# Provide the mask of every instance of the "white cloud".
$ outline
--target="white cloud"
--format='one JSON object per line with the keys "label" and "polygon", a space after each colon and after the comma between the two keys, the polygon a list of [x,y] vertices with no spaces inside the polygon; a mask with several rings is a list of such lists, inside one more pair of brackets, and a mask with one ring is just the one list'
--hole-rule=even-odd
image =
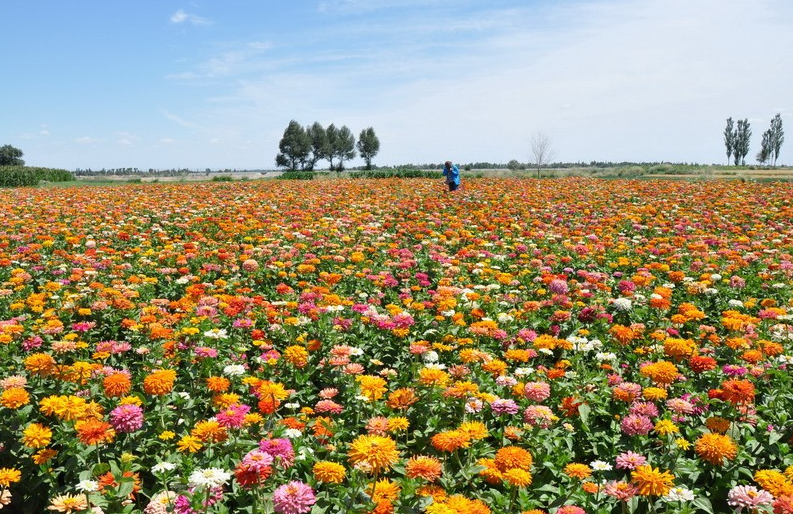
{"label": "white cloud", "polygon": [[83,136],[75,139],[74,142],[80,144],[95,144],[104,142],[104,140],[97,138],[96,138],[89,136]]}
{"label": "white cloud", "polygon": [[209,19],[185,12],[183,9],[178,9],[170,18],[171,23],[176,24],[181,24],[187,22],[193,25],[208,25],[212,23]]}

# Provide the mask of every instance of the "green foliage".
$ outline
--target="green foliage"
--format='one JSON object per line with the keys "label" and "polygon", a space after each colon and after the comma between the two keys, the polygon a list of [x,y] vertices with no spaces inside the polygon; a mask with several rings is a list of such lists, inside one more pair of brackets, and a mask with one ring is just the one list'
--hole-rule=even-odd
{"label": "green foliage", "polygon": [[327,158],[330,148],[327,133],[326,131],[319,122],[314,122],[311,126],[307,127],[306,132],[310,141],[311,149],[311,154],[307,161],[306,170],[313,170],[316,164],[319,160]]}
{"label": "green foliage", "polygon": [[735,136],[733,119],[731,117],[727,119],[726,126],[724,132],[724,141],[726,149],[727,159],[727,164],[729,165],[730,158],[733,153],[735,145]]}
{"label": "green foliage", "polygon": [[733,152],[735,165],[741,164],[745,166],[745,158],[749,151],[750,141],[752,133],[748,119],[738,120],[736,129],[734,133],[734,143]]}
{"label": "green foliage", "polygon": [[290,170],[297,170],[299,163],[303,169],[305,167],[311,151],[311,141],[305,129],[293,119],[285,130],[282,138],[279,143],[280,153],[277,154],[275,161],[277,166],[286,168]]}
{"label": "green foliage", "polygon": [[231,182],[234,180],[232,176],[226,175],[218,175],[220,176],[216,176],[212,177],[212,182]]}
{"label": "green foliage", "polygon": [[[329,158],[332,170],[342,171],[344,168],[343,161],[353,159],[356,155],[355,148],[355,139],[351,131],[346,125],[337,130],[332,123],[327,130],[328,141],[330,147]],[[333,158],[338,159],[338,164],[334,169],[333,162]]]}
{"label": "green foliage", "polygon": [[53,182],[65,182],[74,180],[74,175],[68,170],[36,167],[12,166],[0,166],[0,187],[15,187],[36,186],[40,181]]}
{"label": "green foliage", "polygon": [[380,143],[372,127],[369,127],[361,131],[357,145],[358,150],[361,156],[365,161],[367,170],[372,170],[371,160],[379,151],[380,147]]}
{"label": "green foliage", "polygon": [[10,145],[5,145],[0,148],[0,166],[24,166],[24,161],[20,158],[23,156],[23,152],[21,150]]}
{"label": "green foliage", "polygon": [[427,178],[437,178],[440,176],[438,172],[413,169],[389,169],[385,170],[368,170],[351,172],[347,175],[351,178]]}
{"label": "green foliage", "polygon": [[775,166],[780,152],[781,147],[784,141],[784,131],[783,131],[781,115],[778,112],[771,123],[770,148],[770,153],[769,157],[773,155],[773,166]]}
{"label": "green foliage", "polygon": [[318,174],[312,171],[288,171],[290,172],[285,172],[274,178],[281,180],[314,180]]}

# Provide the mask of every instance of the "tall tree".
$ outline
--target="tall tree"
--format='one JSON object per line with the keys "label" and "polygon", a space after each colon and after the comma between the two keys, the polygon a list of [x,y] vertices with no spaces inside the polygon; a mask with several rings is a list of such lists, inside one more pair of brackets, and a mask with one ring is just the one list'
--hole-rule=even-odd
{"label": "tall tree", "polygon": [[305,130],[297,121],[291,120],[279,144],[280,153],[276,157],[275,161],[277,166],[284,167],[292,171],[297,170],[298,164],[302,164],[305,169],[305,164],[311,150],[311,142]]}
{"label": "tall tree", "polygon": [[783,131],[781,115],[778,112],[771,122],[771,149],[773,157],[773,166],[775,166],[780,152],[781,147],[784,141],[784,131]]}
{"label": "tall tree", "polygon": [[339,133],[339,129],[336,128],[335,124],[331,123],[326,130],[326,135],[327,141],[326,152],[324,156],[326,158],[329,160],[330,170],[332,171],[335,169],[333,161],[335,157],[334,148],[338,146]]}
{"label": "tall tree", "polygon": [[20,158],[23,156],[23,152],[21,150],[10,145],[5,145],[0,148],[0,166],[23,166],[25,161]]}
{"label": "tall tree", "polygon": [[361,131],[357,144],[357,148],[361,157],[366,161],[366,170],[371,169],[371,160],[379,151],[380,147],[380,143],[372,127],[369,127]]}
{"label": "tall tree", "polygon": [[342,126],[336,133],[334,140],[332,141],[331,152],[338,160],[337,171],[343,171],[344,167],[344,161],[354,158],[356,154],[355,149],[355,137],[347,126]]}
{"label": "tall tree", "polygon": [[328,140],[326,131],[319,122],[314,122],[311,126],[307,127],[306,132],[311,142],[311,155],[307,162],[307,166],[306,169],[313,170],[317,162],[322,159],[326,158],[328,151]]}
{"label": "tall tree", "polygon": [[745,165],[745,157],[749,152],[750,144],[750,140],[752,133],[748,119],[738,120],[735,134],[736,139],[734,153],[736,165],[740,164]]}
{"label": "tall tree", "polygon": [[726,149],[727,159],[727,163],[729,166],[730,159],[733,154],[735,146],[735,136],[733,119],[730,116],[727,120],[726,127],[724,131],[724,141]]}
{"label": "tall tree", "polygon": [[761,164],[766,164],[772,155],[772,141],[773,137],[771,128],[763,133],[761,144],[761,148],[756,157],[756,160]]}
{"label": "tall tree", "polygon": [[533,162],[537,169],[537,178],[540,178],[540,167],[547,164],[555,157],[555,153],[551,146],[551,140],[544,134],[538,131],[532,138],[531,143],[531,147],[533,158]]}

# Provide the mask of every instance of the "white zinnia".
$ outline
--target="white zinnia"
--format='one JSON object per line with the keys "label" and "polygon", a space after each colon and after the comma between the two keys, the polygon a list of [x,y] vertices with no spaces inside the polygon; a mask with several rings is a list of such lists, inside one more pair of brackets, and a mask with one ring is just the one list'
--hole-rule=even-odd
{"label": "white zinnia", "polygon": [[203,486],[210,487],[218,487],[223,485],[231,478],[231,474],[220,468],[208,468],[204,469],[196,469],[189,477],[188,485],[192,487],[199,487]]}
{"label": "white zinnia", "polygon": [[176,465],[170,462],[160,462],[152,467],[151,469],[153,473],[161,473],[171,471],[176,468]]}

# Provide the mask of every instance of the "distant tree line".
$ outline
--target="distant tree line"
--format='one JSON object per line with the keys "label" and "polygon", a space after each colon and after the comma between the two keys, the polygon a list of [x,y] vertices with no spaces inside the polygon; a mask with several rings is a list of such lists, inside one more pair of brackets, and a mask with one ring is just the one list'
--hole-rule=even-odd
{"label": "distant tree line", "polygon": [[[745,165],[745,158],[749,151],[752,132],[748,119],[738,120],[736,124],[730,116],[727,120],[723,135],[728,165],[732,157],[735,165]],[[775,166],[784,140],[784,132],[782,124],[781,114],[777,113],[771,122],[770,128],[762,134],[761,147],[755,158],[761,165],[770,162]]]}
{"label": "distant tree line", "polygon": [[356,148],[366,163],[366,169],[372,169],[372,158],[379,152],[380,144],[372,126],[362,130],[356,143],[354,135],[346,125],[337,128],[333,123],[325,129],[318,121],[305,128],[293,119],[288,125],[279,144],[279,151],[275,159],[276,165],[291,171],[312,171],[320,160],[328,160],[331,171],[344,171],[344,162],[353,159],[356,155]]}

